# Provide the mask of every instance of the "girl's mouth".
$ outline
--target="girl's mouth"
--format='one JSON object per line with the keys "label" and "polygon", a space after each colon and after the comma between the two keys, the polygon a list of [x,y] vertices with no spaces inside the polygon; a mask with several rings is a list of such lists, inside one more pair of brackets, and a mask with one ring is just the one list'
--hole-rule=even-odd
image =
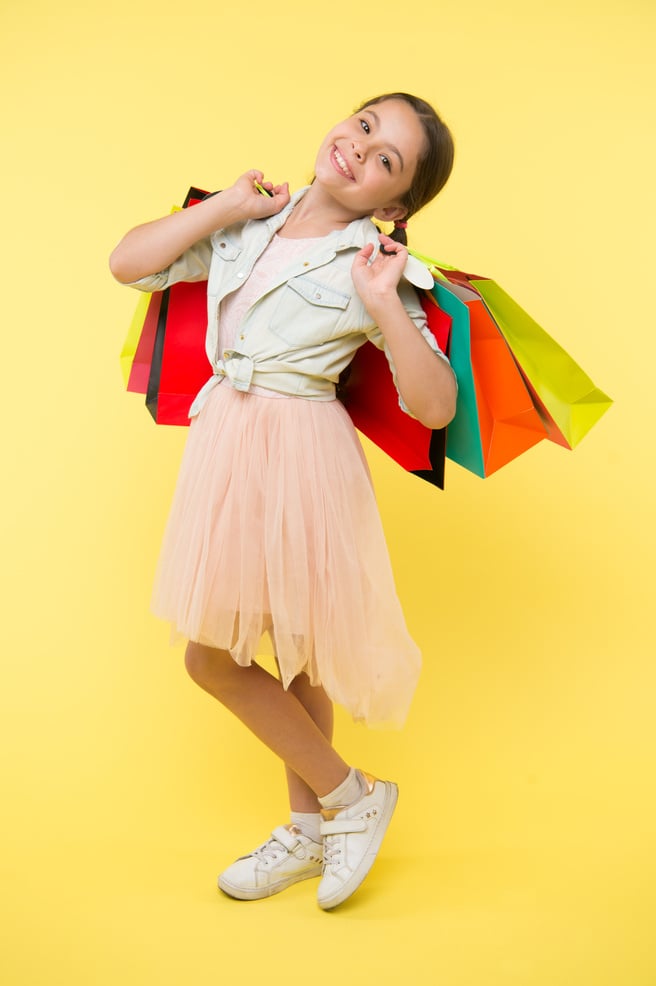
{"label": "girl's mouth", "polygon": [[354,176],[349,167],[345,159],[338,149],[336,145],[334,145],[331,154],[331,161],[338,172],[339,173],[350,181],[355,181]]}

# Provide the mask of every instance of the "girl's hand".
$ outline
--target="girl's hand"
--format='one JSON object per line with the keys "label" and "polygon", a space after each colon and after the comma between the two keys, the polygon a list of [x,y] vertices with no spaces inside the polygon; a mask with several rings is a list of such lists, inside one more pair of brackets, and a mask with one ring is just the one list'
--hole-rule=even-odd
{"label": "girl's hand", "polygon": [[353,281],[357,291],[368,310],[373,315],[372,308],[380,307],[392,296],[397,297],[397,286],[404,271],[408,255],[405,246],[380,233],[379,238],[381,245],[387,252],[379,251],[371,264],[370,259],[375,249],[373,244],[369,244],[357,253],[353,263],[351,272]]}
{"label": "girl's hand", "polygon": [[[270,182],[265,182],[262,171],[253,169],[243,175],[229,188],[222,195],[230,197],[232,203],[239,214],[244,219],[253,219],[264,218],[277,214],[290,202],[290,196],[288,182],[281,185],[274,185]],[[265,197],[255,186],[256,181],[273,194]]]}
{"label": "girl's hand", "polygon": [[[269,182],[264,182],[262,171],[252,170],[242,176],[230,187],[218,194],[209,196],[192,208],[179,210],[154,221],[140,225],[129,231],[115,248],[110,259],[110,268],[116,279],[123,283],[130,283],[146,276],[163,271],[193,245],[222,227],[253,218],[266,218],[279,212],[291,201],[287,183],[276,186]],[[256,181],[272,192],[271,196],[264,195],[254,186]]]}

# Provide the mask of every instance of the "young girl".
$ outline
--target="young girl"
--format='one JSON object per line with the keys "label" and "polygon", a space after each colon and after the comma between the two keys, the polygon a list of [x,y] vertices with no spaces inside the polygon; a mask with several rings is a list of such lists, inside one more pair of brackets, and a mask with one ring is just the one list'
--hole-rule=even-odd
{"label": "young girl", "polygon": [[[443,428],[454,415],[456,388],[453,372],[430,335],[415,291],[403,276],[407,258],[403,229],[408,218],[435,196],[448,178],[454,157],[450,132],[428,104],[408,94],[396,93],[373,98],[328,133],[317,153],[314,183],[290,197],[287,184],[273,185],[256,169],[243,174],[230,188],[192,207],[131,230],[114,250],[109,266],[117,280],[146,291],[161,290],[179,280],[208,280],[207,352],[214,373],[190,408],[191,427],[162,551],[154,595],[154,610],[187,637],[186,668],[195,681],[242,720],[285,763],[292,822],[275,829],[268,841],[221,873],[218,887],[233,897],[250,900],[269,896],[300,880],[319,875],[318,904],[328,910],[353,894],[370,870],[397,801],[397,786],[350,767],[331,746],[334,701],[368,724],[403,722],[419,673],[420,658],[402,617],[366,462],[350,417],[335,396],[335,383],[359,346],[370,340],[386,352],[403,408],[430,428]],[[280,678],[271,675],[254,661],[264,632],[271,634]],[[370,217],[396,224],[394,239],[380,234]]]}

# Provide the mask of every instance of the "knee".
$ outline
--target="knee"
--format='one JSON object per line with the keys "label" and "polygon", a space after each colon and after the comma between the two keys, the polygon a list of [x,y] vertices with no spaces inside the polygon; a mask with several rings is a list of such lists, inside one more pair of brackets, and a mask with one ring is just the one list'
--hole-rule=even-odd
{"label": "knee", "polygon": [[211,677],[216,663],[213,659],[211,649],[190,640],[187,645],[185,653],[185,667],[191,679],[202,687],[207,685]]}
{"label": "knee", "polygon": [[187,646],[185,654],[185,665],[187,672],[194,682],[204,689],[219,697],[230,688],[240,669],[229,653],[211,648],[195,642],[190,641]]}

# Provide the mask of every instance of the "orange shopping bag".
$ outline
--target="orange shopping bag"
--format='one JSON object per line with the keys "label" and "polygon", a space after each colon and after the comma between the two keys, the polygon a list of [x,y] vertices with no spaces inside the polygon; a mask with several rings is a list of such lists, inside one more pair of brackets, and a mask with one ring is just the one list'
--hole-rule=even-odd
{"label": "orange shopping bag", "polygon": [[479,295],[465,283],[459,283],[455,277],[449,283],[438,282],[435,288],[440,304],[449,311],[454,322],[451,356],[459,384],[459,394],[456,415],[449,428],[447,440],[447,456],[482,477],[488,476],[529,449],[547,436],[547,432],[520,371],[507,344]]}

